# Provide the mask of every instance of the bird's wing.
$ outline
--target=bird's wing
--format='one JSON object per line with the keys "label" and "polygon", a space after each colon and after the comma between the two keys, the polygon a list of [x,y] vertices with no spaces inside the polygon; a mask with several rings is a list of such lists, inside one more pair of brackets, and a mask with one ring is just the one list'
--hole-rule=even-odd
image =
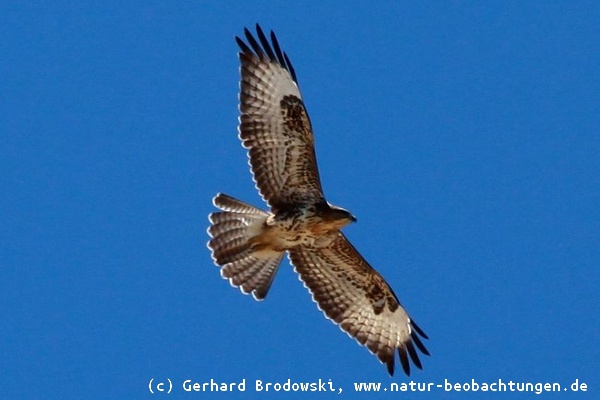
{"label": "bird's wing", "polygon": [[239,136],[244,147],[248,150],[249,162],[258,190],[265,201],[274,209],[290,204],[315,201],[323,196],[315,155],[313,134],[310,121],[299,90],[294,70],[286,54],[281,49],[273,32],[268,40],[259,25],[256,26],[258,41],[247,28],[245,31],[246,42],[236,36],[236,40],[241,50],[239,54],[241,65]]}
{"label": "bird's wing", "polygon": [[312,294],[313,299],[325,315],[361,344],[367,347],[383,363],[387,365],[388,372],[393,376],[395,361],[395,352],[397,351],[404,371],[408,375],[410,371],[409,358],[420,370],[422,367],[415,347],[424,354],[430,355],[418,336],[427,338],[423,331],[412,321],[385,280],[366,261],[351,244],[342,233],[338,233],[336,238],[327,246],[322,248],[302,247],[295,248],[289,251],[290,260],[301,279]]}

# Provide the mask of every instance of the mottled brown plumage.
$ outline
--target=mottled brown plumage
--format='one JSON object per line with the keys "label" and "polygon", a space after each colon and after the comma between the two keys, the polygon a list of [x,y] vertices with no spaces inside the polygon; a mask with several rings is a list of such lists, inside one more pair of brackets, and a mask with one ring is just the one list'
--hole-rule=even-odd
{"label": "mottled brown plumage", "polygon": [[270,206],[270,212],[266,212],[223,194],[218,194],[212,202],[221,210],[210,215],[211,225],[208,230],[211,239],[208,244],[215,262],[221,269],[221,274],[233,285],[261,300],[266,296],[283,256],[287,252],[292,264],[320,309],[333,321],[386,364],[389,373],[393,375],[396,351],[406,374],[410,373],[410,359],[418,369],[422,367],[415,347],[424,354],[429,354],[419,337],[428,338],[408,315],[387,283],[364,259],[339,230],[356,219],[347,211],[329,204],[324,197],[317,167],[311,123],[298,88],[296,74],[286,54],[282,51],[272,31],[269,40],[257,24],[257,39],[246,29],[246,42],[236,36],[241,52],[240,114],[239,136],[248,153],[250,167],[259,193]]}

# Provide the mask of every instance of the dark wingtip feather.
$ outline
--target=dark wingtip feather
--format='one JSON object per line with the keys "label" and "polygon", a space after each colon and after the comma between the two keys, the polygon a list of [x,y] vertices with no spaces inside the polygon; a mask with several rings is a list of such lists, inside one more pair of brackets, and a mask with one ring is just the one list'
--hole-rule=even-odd
{"label": "dark wingtip feather", "polygon": [[248,28],[244,28],[244,35],[246,39],[246,42],[237,36],[235,38],[236,42],[244,54],[251,56],[251,55],[255,55],[262,59],[268,59],[273,62],[278,64],[290,73],[293,81],[297,83],[297,77],[294,69],[286,53],[282,51],[274,31],[270,31],[270,43],[259,23],[256,23],[256,32],[257,40]]}
{"label": "dark wingtip feather", "polygon": [[428,337],[420,327],[411,319],[410,322],[412,327],[418,332],[420,336],[426,339],[430,339]]}
{"label": "dark wingtip feather", "polygon": [[393,355],[392,356],[387,362],[387,370],[390,376],[393,376],[394,374],[395,365]]}
{"label": "dark wingtip feather", "polygon": [[237,36],[235,38],[236,42],[242,51],[242,53],[249,54],[247,53],[253,54],[252,51],[246,44],[242,39]]}
{"label": "dark wingtip feather", "polygon": [[422,365],[417,353],[412,342],[410,340],[406,342],[406,346],[408,350],[409,355],[416,367],[422,370]]}
{"label": "dark wingtip feather", "polygon": [[244,33],[248,42],[252,48],[255,54],[260,58],[264,58],[264,53],[261,47],[256,40],[250,31],[246,28],[244,28]]}
{"label": "dark wingtip feather", "polygon": [[297,79],[295,71],[287,55],[288,54],[284,52],[283,54],[287,65],[288,70],[290,73],[294,81],[297,82]]}
{"label": "dark wingtip feather", "polygon": [[419,337],[415,331],[413,331],[412,330],[411,335],[412,340],[419,350],[424,354],[428,356],[430,356],[430,354],[429,352],[421,341]]}
{"label": "dark wingtip feather", "polygon": [[273,45],[274,50],[277,56],[277,60],[278,60],[280,64],[285,64],[285,58],[283,57],[283,53],[280,46],[277,38],[273,30],[270,33],[270,38]]}
{"label": "dark wingtip feather", "polygon": [[259,24],[257,24],[256,27],[257,33],[259,40],[262,45],[262,47],[267,54],[270,60],[274,61],[278,61],[272,49],[270,44],[267,39]]}
{"label": "dark wingtip feather", "polygon": [[410,376],[410,366],[408,358],[406,346],[403,344],[402,346],[398,348],[398,352],[402,367],[404,371],[407,376]]}

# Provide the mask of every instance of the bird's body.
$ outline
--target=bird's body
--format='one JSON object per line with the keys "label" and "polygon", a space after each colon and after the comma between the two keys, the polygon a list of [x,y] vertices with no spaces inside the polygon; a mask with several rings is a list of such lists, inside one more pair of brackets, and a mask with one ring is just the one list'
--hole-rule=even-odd
{"label": "bird's body", "polygon": [[[278,209],[276,213],[268,213],[262,219],[256,220],[254,224],[249,224],[249,237],[247,243],[249,251],[274,251],[283,252],[301,246],[306,246],[318,248],[325,246],[335,239],[340,228],[356,220],[353,216],[344,210],[332,207],[326,204],[301,204],[297,206],[283,209]],[[224,202],[232,202],[236,200],[220,193],[214,200],[217,207]],[[208,232],[212,234],[217,233],[217,229],[211,227]],[[223,263],[224,259],[217,258],[217,262]]]}
{"label": "bird's body", "polygon": [[282,52],[273,32],[269,41],[257,24],[258,41],[245,29],[246,42],[236,37],[241,50],[240,138],[248,153],[251,169],[259,192],[271,207],[268,213],[224,194],[218,194],[212,202],[221,211],[210,214],[211,225],[208,230],[211,239],[208,244],[215,262],[221,269],[221,275],[245,293],[251,293],[258,301],[265,298],[281,261],[286,253],[299,276],[325,315],[372,352],[386,365],[390,374],[394,372],[394,353],[398,352],[403,369],[408,375],[410,371],[409,358],[418,368],[422,367],[415,347],[425,354],[429,354],[419,337],[427,338],[421,329],[411,320],[388,284],[364,259],[339,230],[357,219],[352,214],[327,202],[323,193],[316,163],[312,127],[298,88],[296,75],[286,54]]}
{"label": "bird's body", "polygon": [[250,241],[258,248],[270,248],[285,251],[301,246],[306,246],[318,248],[325,246],[333,240],[340,229],[344,226],[354,221],[354,217],[344,210],[333,208],[324,202],[320,204],[303,204],[287,209],[278,209],[275,214],[270,214],[264,224],[262,232]]}

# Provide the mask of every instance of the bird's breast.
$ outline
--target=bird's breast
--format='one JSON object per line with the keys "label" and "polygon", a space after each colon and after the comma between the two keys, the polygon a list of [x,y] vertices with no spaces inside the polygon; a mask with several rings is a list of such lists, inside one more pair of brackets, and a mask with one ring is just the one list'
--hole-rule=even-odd
{"label": "bird's breast", "polygon": [[280,250],[286,250],[300,245],[313,246],[323,242],[323,237],[328,236],[333,232],[338,230],[334,222],[322,219],[315,211],[309,207],[305,207],[283,213],[272,215],[265,224],[265,228],[261,236],[261,242],[266,243],[271,243],[273,248]]}

